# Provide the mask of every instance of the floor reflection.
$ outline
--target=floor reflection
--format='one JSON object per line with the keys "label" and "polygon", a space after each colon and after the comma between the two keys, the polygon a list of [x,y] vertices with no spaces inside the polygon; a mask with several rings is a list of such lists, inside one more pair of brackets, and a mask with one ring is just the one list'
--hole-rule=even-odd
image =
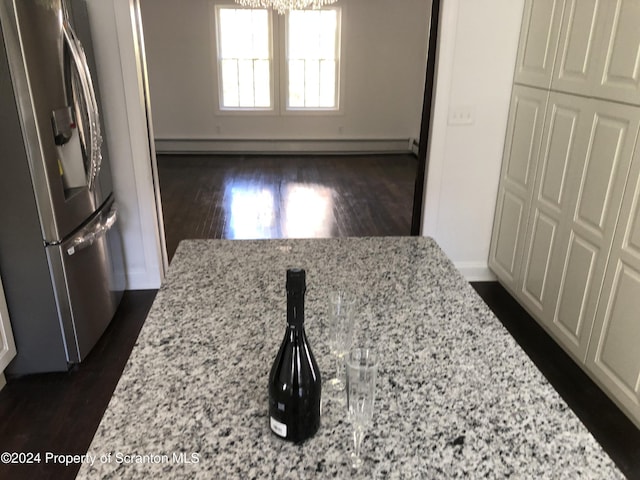
{"label": "floor reflection", "polygon": [[271,238],[271,232],[275,223],[275,216],[274,195],[272,189],[265,188],[257,189],[250,184],[245,185],[235,185],[230,188],[230,204],[227,208],[229,215],[229,227],[226,238],[237,239],[248,239]]}
{"label": "floor reflection", "polygon": [[286,185],[284,199],[283,219],[281,226],[283,236],[287,238],[331,237],[331,227],[333,223],[330,218],[333,208],[333,190],[320,185],[294,183]]}
{"label": "floor reflection", "polygon": [[225,228],[225,238],[234,239],[304,238],[316,238],[332,236],[334,189],[322,185],[311,183],[287,182],[273,186],[256,186],[255,182],[244,182],[236,180],[232,183],[225,185],[225,198],[224,207],[229,221]]}

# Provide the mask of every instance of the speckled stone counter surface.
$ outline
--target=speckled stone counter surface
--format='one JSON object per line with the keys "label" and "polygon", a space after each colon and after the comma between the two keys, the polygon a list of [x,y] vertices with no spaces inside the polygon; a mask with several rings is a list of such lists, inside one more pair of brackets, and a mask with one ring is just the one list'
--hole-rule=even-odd
{"label": "speckled stone counter surface", "polygon": [[[292,479],[339,478],[441,479],[460,478],[610,479],[623,477],[606,454],[432,240],[415,238],[384,238],[253,241],[195,240],[181,243],[88,453],[96,457],[93,464],[83,463],[78,478]],[[351,433],[342,396],[323,390],[322,425],[315,437],[298,446],[278,439],[269,429],[267,379],[286,327],[285,270],[295,265],[307,269],[306,330],[323,376],[328,379],[334,369],[326,341],[326,296],[332,288],[347,287],[359,296],[358,343],[376,346],[381,357],[374,423],[363,444],[364,468],[356,473],[350,469]]]}

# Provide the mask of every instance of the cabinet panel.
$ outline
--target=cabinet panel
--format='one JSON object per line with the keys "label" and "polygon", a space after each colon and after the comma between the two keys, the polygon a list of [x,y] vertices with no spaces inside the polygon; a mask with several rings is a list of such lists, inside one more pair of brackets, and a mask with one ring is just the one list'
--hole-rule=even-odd
{"label": "cabinet panel", "polygon": [[524,211],[524,200],[505,190],[501,199],[501,209],[497,213],[498,217],[497,226],[497,240],[495,250],[495,263],[512,279],[516,264],[518,239],[520,235],[520,228],[522,224],[522,218]]}
{"label": "cabinet panel", "polygon": [[524,8],[519,47],[516,63],[515,82],[528,85],[546,88],[550,86],[557,45],[564,0],[527,0]]}
{"label": "cabinet panel", "polygon": [[640,15],[640,2],[636,0],[567,0],[564,8],[551,86],[555,90],[632,104],[640,106]]}
{"label": "cabinet panel", "polygon": [[600,252],[598,248],[590,244],[580,237],[574,235],[570,238],[566,265],[559,292],[558,308],[553,322],[561,330],[568,341],[572,342],[574,348],[579,350],[584,333],[585,323],[591,324],[589,320],[585,321],[587,306],[587,298],[594,276],[596,261]]}
{"label": "cabinet panel", "polygon": [[636,267],[640,264],[636,260],[634,266],[619,261],[611,266],[615,268],[610,287],[604,291],[603,306],[599,309],[594,330],[594,338],[590,347],[587,362],[587,366],[613,398],[640,428],[640,351],[638,344],[640,337],[640,322],[638,322],[638,313],[640,309],[640,270]]}
{"label": "cabinet panel", "polygon": [[619,0],[609,2],[605,29],[606,35],[603,48],[602,71],[596,96],[633,104],[640,105],[640,2],[636,0]]}
{"label": "cabinet panel", "polygon": [[535,135],[537,125],[544,114],[544,110],[541,106],[538,98],[530,98],[517,94],[514,98],[513,129],[508,151],[509,160],[507,164],[506,175],[507,179],[525,189],[529,186],[532,170],[532,166],[536,160],[539,137]]}
{"label": "cabinet panel", "polygon": [[548,279],[550,268],[550,261],[558,224],[556,220],[543,214],[536,212],[537,214],[534,220],[531,238],[532,240],[525,268],[523,291],[533,302],[534,306],[539,310],[543,309],[544,301],[545,285]]}
{"label": "cabinet panel", "polygon": [[599,47],[602,42],[602,22],[601,18],[604,14],[603,0],[566,0],[556,61],[554,78],[552,82],[552,88],[561,91],[589,95],[593,88],[593,81],[598,66],[597,57]]}
{"label": "cabinet panel", "polygon": [[627,241],[626,249],[633,252],[636,255],[640,257],[640,215],[637,213],[632,217],[633,219],[630,225],[629,233],[629,237]]}
{"label": "cabinet panel", "polygon": [[548,146],[542,160],[542,181],[540,198],[559,210],[562,206],[563,200],[563,194],[565,190],[570,156],[572,151],[573,139],[575,139],[578,121],[579,110],[565,106],[553,103],[549,113],[548,140]]}
{"label": "cabinet panel", "polygon": [[594,374],[599,383],[640,428],[640,347],[640,323],[639,318],[640,302],[640,151],[637,142],[636,149],[625,189],[620,216],[612,242],[612,247],[603,285],[601,297],[596,314],[586,362],[587,369]]}
{"label": "cabinet panel", "polygon": [[[628,168],[637,130],[637,122],[632,118],[634,111],[628,116],[623,113],[617,116],[610,115],[601,111],[594,114],[593,127],[589,140],[589,147],[584,169],[578,202],[578,220],[590,225],[595,231],[602,232],[609,208],[611,198],[614,193],[612,189],[615,183],[615,179],[620,175],[620,168]],[[623,188],[623,184],[618,184],[619,189]],[[601,104],[605,109],[607,104]],[[622,173],[626,175],[626,170]]]}
{"label": "cabinet panel", "polygon": [[625,388],[639,394],[638,383],[640,379],[640,355],[633,355],[629,353],[639,349],[637,341],[640,337],[640,323],[636,314],[640,311],[640,273],[627,265],[620,263],[612,292],[612,300],[609,311],[604,320],[599,359],[601,366]]}
{"label": "cabinet panel", "polygon": [[500,184],[498,193],[489,258],[489,266],[503,283],[510,288],[514,289],[521,270],[524,236],[526,231],[534,179],[536,174],[537,162],[548,94],[548,92],[539,89],[516,85],[513,89],[505,142]]}

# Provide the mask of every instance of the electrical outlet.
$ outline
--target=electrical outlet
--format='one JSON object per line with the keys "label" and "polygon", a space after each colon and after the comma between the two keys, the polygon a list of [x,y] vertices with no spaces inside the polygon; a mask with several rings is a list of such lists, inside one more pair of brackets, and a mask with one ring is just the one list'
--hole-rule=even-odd
{"label": "electrical outlet", "polygon": [[474,107],[468,106],[460,106],[456,107],[453,107],[449,109],[448,124],[451,125],[471,125],[475,123],[475,111]]}

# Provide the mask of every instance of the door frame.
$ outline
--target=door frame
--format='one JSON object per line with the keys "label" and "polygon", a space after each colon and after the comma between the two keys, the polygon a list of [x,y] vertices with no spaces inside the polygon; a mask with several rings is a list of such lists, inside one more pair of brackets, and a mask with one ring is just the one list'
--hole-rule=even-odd
{"label": "door frame", "polygon": [[438,56],[438,40],[440,25],[440,6],[441,0],[432,0],[431,5],[430,25],[428,45],[426,72],[420,132],[418,147],[418,165],[415,182],[411,227],[411,236],[419,236],[422,232],[422,223],[425,189],[427,178],[429,162],[428,152],[431,135],[431,123],[433,108],[433,101],[435,89],[435,81]]}

